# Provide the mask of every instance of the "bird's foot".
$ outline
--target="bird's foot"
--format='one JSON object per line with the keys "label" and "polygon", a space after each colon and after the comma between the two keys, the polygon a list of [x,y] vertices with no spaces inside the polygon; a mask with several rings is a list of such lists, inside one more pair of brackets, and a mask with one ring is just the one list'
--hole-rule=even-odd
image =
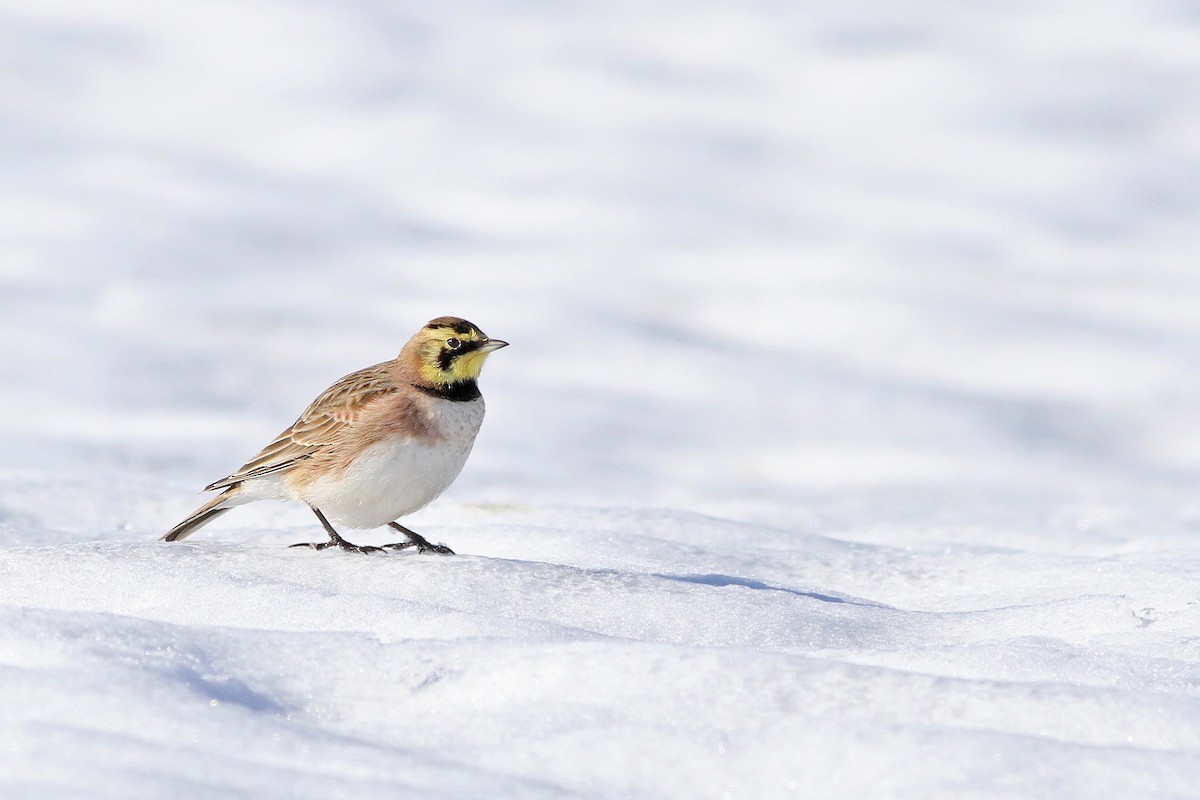
{"label": "bird's foot", "polygon": [[445,555],[451,555],[455,554],[453,550],[445,545],[437,544],[435,545],[423,539],[419,542],[413,541],[399,542],[382,545],[384,549],[395,550],[402,550],[415,547],[418,553],[433,553]]}
{"label": "bird's foot", "polygon": [[335,543],[331,541],[325,541],[327,542],[314,543],[306,542],[289,545],[289,548],[307,547],[316,550],[322,550],[326,549]]}
{"label": "bird's foot", "polygon": [[396,522],[390,522],[389,526],[405,535],[409,541],[385,545],[384,547],[398,550],[413,547],[417,548],[418,553],[433,553],[445,555],[451,555],[455,554],[453,550],[444,544],[433,544],[420,535]]}
{"label": "bird's foot", "polygon": [[300,543],[289,546],[292,547],[308,547],[317,550],[323,550],[333,546],[336,546],[343,550],[350,552],[364,553],[383,552],[383,547],[356,545],[340,537],[329,541],[317,543]]}
{"label": "bird's foot", "polygon": [[383,547],[373,546],[356,545],[343,540],[337,544],[341,549],[350,552],[367,553],[384,552]]}
{"label": "bird's foot", "polygon": [[433,544],[426,541],[415,543],[419,553],[425,553],[430,552],[443,555],[453,555],[456,553],[451,548],[443,544]]}

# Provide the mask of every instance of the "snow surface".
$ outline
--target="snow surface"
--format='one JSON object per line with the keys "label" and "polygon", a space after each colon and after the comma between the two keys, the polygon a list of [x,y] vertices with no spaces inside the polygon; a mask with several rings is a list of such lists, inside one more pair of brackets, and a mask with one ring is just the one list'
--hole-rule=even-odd
{"label": "snow surface", "polygon": [[[0,798],[560,798],[1200,797],[1200,6],[1183,0],[1031,3],[535,2],[2,0],[0,33]],[[388,357],[429,317],[460,314],[514,345],[491,358],[482,382],[490,414],[459,483],[409,524],[461,555],[369,557],[286,549],[321,534],[307,510],[275,503],[240,508],[178,546],[155,539],[199,503],[197,489],[241,464],[337,376]]]}

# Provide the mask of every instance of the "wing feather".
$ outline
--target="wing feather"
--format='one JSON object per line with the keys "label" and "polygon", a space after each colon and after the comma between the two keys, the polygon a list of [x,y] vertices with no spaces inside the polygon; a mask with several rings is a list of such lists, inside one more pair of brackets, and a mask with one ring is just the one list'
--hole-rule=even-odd
{"label": "wing feather", "polygon": [[393,376],[394,362],[385,362],[344,376],[315,399],[296,421],[236,472],[207,486],[206,491],[231,486],[246,480],[285,471],[340,441],[354,424],[366,407],[377,400],[400,389]]}

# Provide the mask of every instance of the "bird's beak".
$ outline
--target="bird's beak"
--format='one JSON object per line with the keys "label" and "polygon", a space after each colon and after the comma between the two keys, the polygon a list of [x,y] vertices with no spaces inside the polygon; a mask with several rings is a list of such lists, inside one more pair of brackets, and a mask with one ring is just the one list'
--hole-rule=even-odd
{"label": "bird's beak", "polygon": [[506,346],[508,346],[508,342],[501,340],[488,338],[478,349],[479,351],[487,353],[497,350]]}

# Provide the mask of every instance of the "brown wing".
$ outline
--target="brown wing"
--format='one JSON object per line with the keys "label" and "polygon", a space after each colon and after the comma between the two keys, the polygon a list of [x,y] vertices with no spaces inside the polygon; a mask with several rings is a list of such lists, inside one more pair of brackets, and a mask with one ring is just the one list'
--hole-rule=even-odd
{"label": "brown wing", "polygon": [[386,362],[346,375],[316,398],[294,423],[235,473],[208,486],[205,490],[214,490],[234,485],[245,480],[284,471],[330,446],[336,444],[369,404],[400,389],[393,377],[394,362]]}

